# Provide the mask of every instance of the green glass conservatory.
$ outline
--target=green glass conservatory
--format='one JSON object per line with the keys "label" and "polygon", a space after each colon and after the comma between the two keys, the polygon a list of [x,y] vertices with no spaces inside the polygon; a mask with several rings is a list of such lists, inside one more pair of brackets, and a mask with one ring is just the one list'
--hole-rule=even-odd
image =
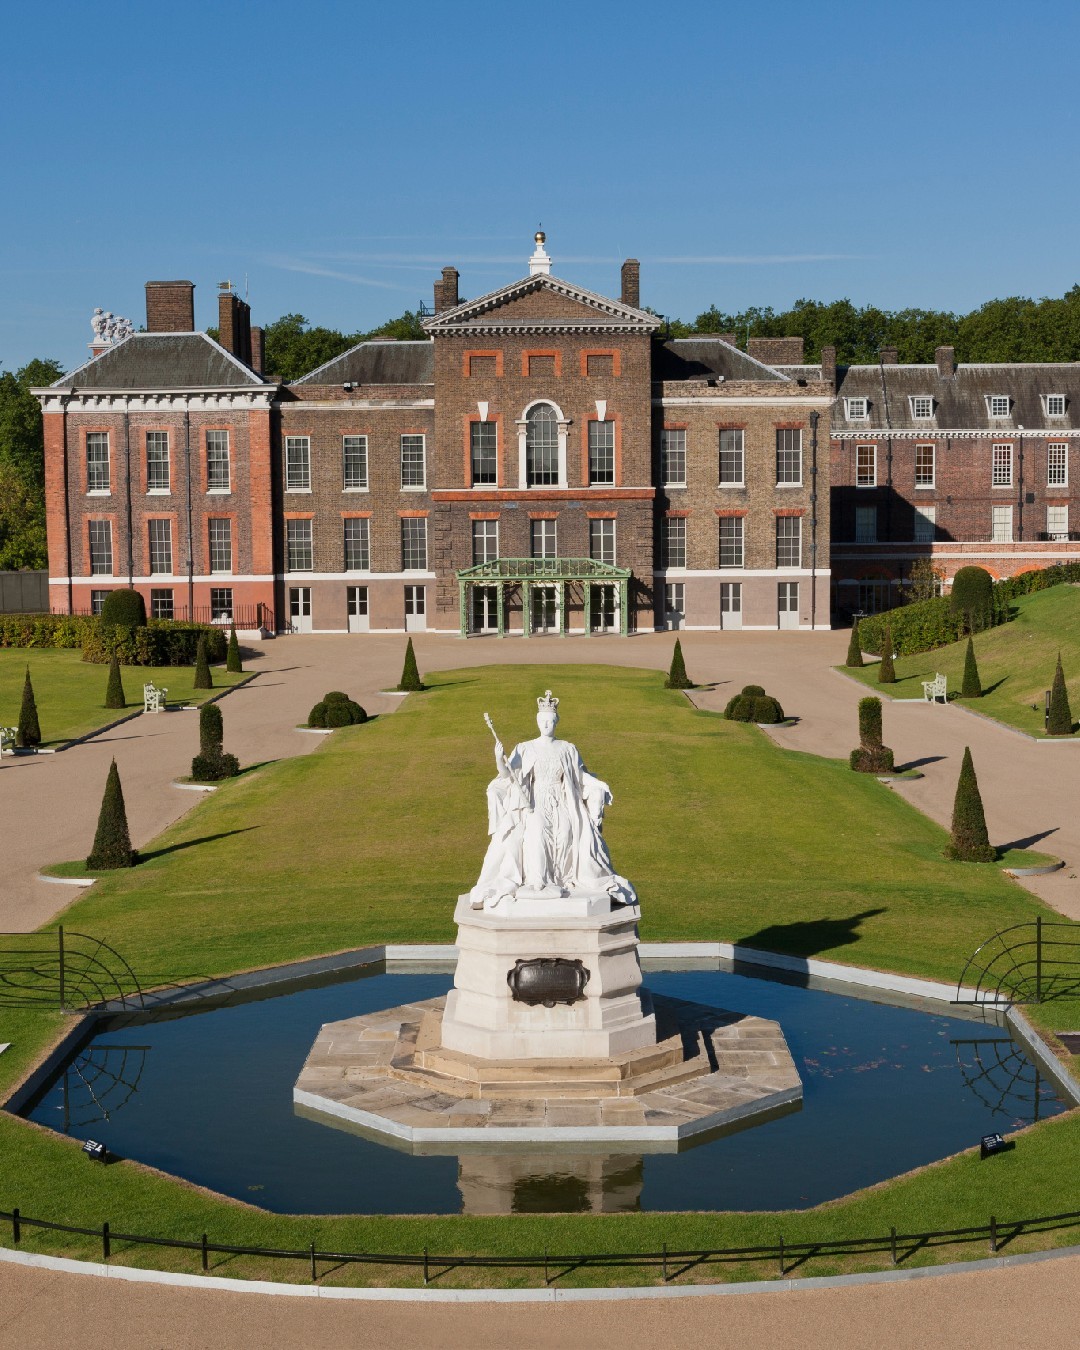
{"label": "green glass conservatory", "polygon": [[520,610],[522,634],[551,633],[566,636],[570,610],[582,609],[585,634],[618,631],[623,637],[628,634],[630,569],[588,558],[500,558],[458,570],[460,635],[491,633],[504,637],[508,632],[508,613]]}

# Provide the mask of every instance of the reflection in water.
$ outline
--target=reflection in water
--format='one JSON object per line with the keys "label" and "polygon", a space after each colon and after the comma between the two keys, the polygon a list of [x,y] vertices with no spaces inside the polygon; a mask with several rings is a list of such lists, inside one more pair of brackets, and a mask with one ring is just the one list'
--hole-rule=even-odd
{"label": "reflection in water", "polygon": [[643,1157],[612,1154],[563,1155],[551,1150],[543,1154],[520,1153],[464,1154],[459,1158],[458,1185],[464,1214],[549,1213],[606,1213],[638,1211],[643,1183]]}
{"label": "reflection in water", "polygon": [[966,1087],[996,1115],[1004,1116],[1016,1129],[1038,1121],[1047,1104],[1061,1100],[1054,1086],[1040,1072],[1038,1062],[1029,1058],[1017,1042],[1007,1036],[995,1039],[953,1039],[959,1067]]}
{"label": "reflection in water", "polygon": [[81,1050],[64,1068],[61,1081],[61,1095],[62,1129],[64,1133],[103,1121],[109,1121],[137,1091],[149,1046],[99,1045]]}

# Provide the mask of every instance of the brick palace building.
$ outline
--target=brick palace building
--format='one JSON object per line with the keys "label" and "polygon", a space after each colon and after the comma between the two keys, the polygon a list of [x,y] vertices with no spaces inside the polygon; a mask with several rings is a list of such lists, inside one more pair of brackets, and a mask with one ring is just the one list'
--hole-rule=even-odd
{"label": "brick palace building", "polygon": [[195,330],[191,282],[148,282],[146,331],[93,346],[90,361],[39,394],[44,414],[51,609],[92,613],[117,585],[139,588],[152,615],[235,622],[241,630],[351,632],[429,630],[471,634],[830,627],[830,617],[896,602],[916,557],[929,556],[947,573],[976,560],[1001,576],[1069,553],[1069,459],[1080,433],[1069,430],[1078,366],[956,366],[950,349],[939,349],[936,367],[901,367],[887,350],[875,366],[839,368],[829,347],[815,366],[803,362],[802,339],[751,339],[744,354],[729,335],[664,340],[660,319],[640,306],[638,262],[624,263],[618,301],[555,277],[540,234],[524,278],[474,300],[460,301],[456,269],[444,268],[424,341],[368,340],[290,384],[263,374],[262,334],[231,290],[219,295],[219,341]]}

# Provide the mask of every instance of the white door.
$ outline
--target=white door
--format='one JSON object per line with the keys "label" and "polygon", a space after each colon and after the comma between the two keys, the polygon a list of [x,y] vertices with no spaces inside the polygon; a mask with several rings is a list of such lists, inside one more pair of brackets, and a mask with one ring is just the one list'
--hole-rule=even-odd
{"label": "white door", "polygon": [[779,582],[778,587],[778,628],[787,629],[799,627],[799,582]]}
{"label": "white door", "polygon": [[670,630],[678,630],[683,626],[685,614],[684,583],[666,583],[665,588],[665,627]]}
{"label": "white door", "polygon": [[721,582],[721,626],[723,630],[742,629],[742,604],[741,583]]}
{"label": "white door", "polygon": [[369,613],[368,590],[367,586],[347,586],[347,595],[348,632],[369,632]]}
{"label": "white door", "polygon": [[613,585],[594,585],[592,590],[591,613],[593,632],[610,633],[618,630],[618,594],[617,587]]}
{"label": "white door", "polygon": [[557,594],[555,586],[537,585],[532,588],[532,620],[531,631],[536,634],[550,633],[556,631],[558,622],[557,613]]}
{"label": "white door", "polygon": [[405,595],[405,629],[410,632],[426,630],[426,590],[424,586],[416,585],[406,585],[404,589]]}
{"label": "white door", "polygon": [[476,633],[485,633],[498,631],[498,587],[474,586],[471,590],[471,632]]}
{"label": "white door", "polygon": [[295,633],[308,633],[312,631],[311,587],[290,587],[289,592],[289,602],[290,630]]}

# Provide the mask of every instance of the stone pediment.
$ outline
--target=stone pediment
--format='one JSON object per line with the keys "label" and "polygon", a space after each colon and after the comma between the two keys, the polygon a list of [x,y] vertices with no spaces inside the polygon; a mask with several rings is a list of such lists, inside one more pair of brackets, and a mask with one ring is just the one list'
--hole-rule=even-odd
{"label": "stone pediment", "polygon": [[656,316],[545,274],[530,276],[477,299],[465,302],[426,321],[423,328],[432,335],[455,333],[593,331],[649,334],[660,326],[661,320]]}

